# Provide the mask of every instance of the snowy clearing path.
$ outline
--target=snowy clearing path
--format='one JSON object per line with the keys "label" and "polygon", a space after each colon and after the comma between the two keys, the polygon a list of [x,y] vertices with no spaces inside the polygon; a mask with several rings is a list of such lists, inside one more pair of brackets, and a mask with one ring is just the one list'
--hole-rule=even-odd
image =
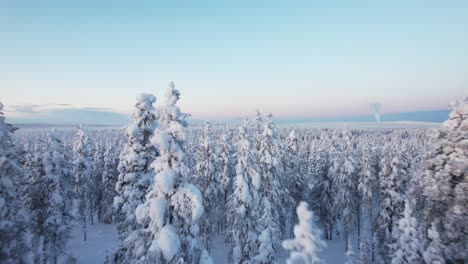
{"label": "snowy clearing path", "polygon": [[84,242],[83,239],[83,234],[80,226],[76,224],[72,233],[72,236],[68,244],[71,253],[77,260],[77,264],[100,264],[104,263],[107,253],[116,250],[120,242],[117,237],[117,233],[114,225],[108,224],[96,223],[93,225],[88,225],[88,241]]}
{"label": "snowy clearing path", "polygon": [[[117,237],[117,233],[114,225],[96,223],[93,225],[88,226],[88,241],[84,243],[80,225],[76,224],[72,233],[72,237],[69,242],[68,247],[70,248],[70,252],[77,258],[77,264],[100,264],[104,263],[107,253],[116,250],[120,242]],[[330,241],[326,240],[328,247],[319,255],[328,263],[337,264],[345,262],[344,247],[344,242],[341,240],[336,240]],[[226,264],[227,263],[228,248],[221,236],[216,236],[213,241],[213,247],[210,253],[215,264]],[[278,263],[285,263],[289,255],[285,250],[281,250],[277,256]]]}

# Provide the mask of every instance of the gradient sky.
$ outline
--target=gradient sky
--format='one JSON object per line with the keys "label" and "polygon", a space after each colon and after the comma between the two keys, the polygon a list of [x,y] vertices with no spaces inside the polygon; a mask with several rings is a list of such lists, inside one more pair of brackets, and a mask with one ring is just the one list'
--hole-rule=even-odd
{"label": "gradient sky", "polygon": [[468,94],[468,1],[406,1],[105,1],[42,1],[0,0],[0,98],[9,111],[8,116],[15,117],[28,116],[28,111],[53,108],[102,108],[123,113],[130,113],[137,94],[143,92],[163,95],[169,81],[173,80],[182,93],[181,109],[197,118],[212,118],[237,117],[252,113],[257,108],[264,112],[272,112],[278,117],[312,117],[366,114],[370,112],[368,104],[375,101],[382,102],[382,112],[398,112],[443,109],[447,107],[449,101]]}

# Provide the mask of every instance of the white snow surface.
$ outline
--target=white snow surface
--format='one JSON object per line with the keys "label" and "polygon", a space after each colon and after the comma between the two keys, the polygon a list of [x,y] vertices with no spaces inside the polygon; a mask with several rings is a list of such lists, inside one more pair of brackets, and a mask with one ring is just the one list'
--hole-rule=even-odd
{"label": "white snow surface", "polygon": [[[115,251],[121,243],[118,239],[116,230],[114,225],[108,224],[95,223],[94,225],[88,225],[88,241],[83,242],[83,237],[80,225],[76,225],[72,233],[72,237],[68,243],[68,247],[73,256],[77,258],[77,264],[100,264],[104,263],[107,254]],[[344,241],[337,239],[331,241],[327,240],[327,248],[319,254],[320,258],[324,259],[326,263],[339,264],[345,262],[344,245]],[[212,259],[214,264],[223,264],[228,263],[227,258],[228,252],[229,250],[222,237],[216,235],[213,240],[213,247],[209,253]],[[276,258],[279,264],[286,263],[286,260],[289,256],[289,252],[281,249]]]}
{"label": "white snow surface", "polygon": [[106,256],[116,250],[120,243],[117,236],[117,232],[114,225],[97,223],[88,226],[88,239],[85,243],[83,240],[83,233],[79,224],[75,225],[71,235],[71,238],[68,243],[68,247],[71,253],[77,260],[77,264],[100,264],[104,263]]}

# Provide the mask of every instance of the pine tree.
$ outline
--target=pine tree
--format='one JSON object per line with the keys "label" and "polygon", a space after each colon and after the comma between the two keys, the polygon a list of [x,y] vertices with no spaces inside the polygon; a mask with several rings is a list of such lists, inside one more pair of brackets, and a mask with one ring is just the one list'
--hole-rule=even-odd
{"label": "pine tree", "polygon": [[14,131],[13,127],[6,123],[3,111],[3,104],[0,103],[0,260],[5,263],[33,263],[31,248],[30,234],[28,228],[28,220],[27,213],[24,209],[24,201],[22,201],[19,192],[22,176],[22,171],[18,163],[18,158],[14,148],[10,134]]}
{"label": "pine tree", "polygon": [[468,258],[468,253],[465,248],[468,244],[468,237],[466,233],[466,226],[468,226],[468,182],[467,178],[468,168],[468,146],[466,143],[468,139],[468,97],[458,101],[459,102],[452,103],[449,118],[433,136],[435,141],[435,145],[427,164],[426,172],[423,179],[424,183],[423,192],[425,199],[424,217],[427,226],[436,223],[436,230],[439,232],[441,240],[444,245],[444,254],[447,262],[461,263]]}
{"label": "pine tree", "polygon": [[228,209],[229,221],[228,226],[231,228],[228,230],[230,249],[229,255],[230,261],[236,264],[252,260],[255,257],[257,249],[258,228],[256,224],[256,217],[258,205],[258,191],[260,187],[261,178],[258,172],[258,166],[255,162],[254,151],[248,137],[245,124],[239,127],[239,139],[237,153],[236,176],[234,181],[233,192],[229,198]]}
{"label": "pine tree", "polygon": [[145,201],[145,196],[151,185],[154,173],[149,166],[157,156],[158,152],[150,140],[157,126],[157,116],[156,111],[153,105],[156,101],[156,96],[149,94],[140,94],[137,99],[133,113],[133,123],[123,130],[126,137],[127,141],[120,155],[120,161],[118,167],[118,180],[115,188],[118,194],[114,199],[115,219],[120,239],[126,238],[130,233],[137,229],[138,225],[136,222],[135,209]]}
{"label": "pine tree", "polygon": [[443,253],[444,246],[443,245],[436,227],[435,223],[432,223],[430,228],[428,230],[428,244],[424,251],[423,256],[425,263],[441,264],[445,264],[446,262]]}
{"label": "pine tree", "polygon": [[231,133],[228,127],[226,125],[220,137],[220,145],[218,151],[218,160],[220,171],[220,177],[219,175],[220,182],[223,188],[223,207],[222,212],[225,212],[225,215],[223,216],[224,222],[221,228],[225,229],[227,221],[227,208],[228,198],[231,194],[232,190],[234,175],[234,167],[232,143]]}
{"label": "pine tree", "polygon": [[334,166],[334,174],[336,175],[335,182],[335,193],[336,197],[334,201],[334,205],[335,215],[339,216],[342,225],[345,242],[345,253],[348,249],[348,237],[357,218],[356,213],[358,204],[357,193],[357,180],[356,163],[354,159],[354,154],[349,131],[343,131],[343,145],[339,157],[338,157]]}
{"label": "pine tree", "polygon": [[49,199],[47,213],[48,216],[44,224],[46,225],[48,239],[45,248],[48,255],[47,258],[51,263],[57,263],[60,256],[63,262],[72,262],[74,258],[67,251],[67,243],[70,237],[76,212],[76,208],[73,190],[73,176],[71,173],[72,164],[68,160],[63,143],[55,134],[55,130],[48,134],[47,142],[48,148],[43,158],[45,169],[45,176],[49,178],[48,187],[44,188],[49,192]]}
{"label": "pine tree", "polygon": [[219,226],[222,213],[221,211],[222,207],[218,205],[220,200],[223,198],[223,188],[218,178],[219,170],[217,167],[217,158],[213,142],[213,137],[211,129],[211,125],[208,121],[205,126],[199,147],[197,148],[196,181],[202,192],[204,208],[205,208],[205,215],[201,222],[201,234],[202,240],[208,251],[211,247],[211,237],[213,233]]}
{"label": "pine tree", "polygon": [[333,207],[335,196],[333,191],[334,189],[334,182],[332,176],[332,162],[330,154],[335,151],[330,151],[333,147],[326,133],[322,130],[319,144],[317,148],[317,154],[312,158],[314,185],[311,196],[313,201],[317,201],[312,206],[313,210],[318,213],[318,220],[325,231],[325,238],[331,240],[332,240],[334,220]]}
{"label": "pine tree", "polygon": [[47,140],[48,149],[43,142],[37,143],[34,155],[34,160],[35,168],[33,169],[28,193],[31,216],[31,221],[35,259],[35,263],[58,263],[59,257],[69,260],[73,258],[66,251],[66,244],[70,236],[74,214],[73,202],[68,189],[63,188],[68,184],[60,183],[71,178],[68,171],[67,166],[59,140],[49,134]]}
{"label": "pine tree", "polygon": [[207,258],[207,253],[203,250],[198,237],[199,227],[197,223],[204,213],[201,194],[197,187],[188,182],[190,172],[185,163],[184,143],[187,138],[184,127],[188,126],[185,120],[187,114],[182,113],[176,104],[180,97],[179,91],[175,89],[174,83],[171,82],[167,91],[165,104],[159,109],[160,125],[155,131],[151,141],[159,151],[160,155],[151,165],[155,172],[154,183],[150,191],[147,195],[145,203],[138,206],[136,210],[136,217],[142,228],[135,230],[125,239],[121,248],[114,256],[112,262],[123,263],[196,263]]}
{"label": "pine tree", "polygon": [[285,237],[291,237],[292,228],[291,224],[297,221],[294,211],[295,211],[294,205],[304,200],[303,193],[303,187],[305,184],[303,176],[300,169],[300,162],[301,158],[299,155],[299,141],[296,130],[292,130],[286,139],[285,154],[283,155],[284,159],[283,163],[284,165],[284,175],[281,184],[285,186],[288,191],[284,193],[283,200],[284,207],[288,211],[281,220],[283,227],[285,230]]}
{"label": "pine tree", "polygon": [[397,230],[393,234],[394,239],[396,242],[392,246],[393,251],[391,263],[393,264],[408,263],[422,263],[421,246],[420,236],[418,230],[419,227],[416,219],[413,215],[412,208],[409,201],[407,199],[405,202],[405,208],[401,218],[398,222],[398,226]]}
{"label": "pine tree", "polygon": [[259,150],[259,171],[261,175],[261,185],[259,194],[260,208],[263,209],[259,220],[260,228],[262,232],[259,237],[260,246],[259,253],[254,259],[256,263],[270,263],[272,262],[279,247],[281,236],[280,215],[285,215],[285,212],[280,209],[284,208],[281,199],[283,196],[279,180],[283,171],[281,165],[281,153],[277,140],[276,129],[273,122],[273,116],[269,114],[266,121],[260,143]]}
{"label": "pine tree", "polygon": [[92,183],[90,192],[92,193],[92,199],[90,202],[97,213],[98,219],[100,222],[104,222],[103,218],[104,218],[103,214],[106,209],[104,202],[103,204],[104,188],[102,178],[104,171],[105,167],[104,162],[104,147],[101,141],[96,141],[94,145],[93,153],[92,170],[91,178]]}
{"label": "pine tree", "polygon": [[102,191],[102,198],[101,202],[102,212],[102,222],[109,224],[113,222],[114,216],[113,204],[114,198],[117,194],[115,189],[117,181],[118,175],[117,167],[119,163],[118,154],[114,146],[114,142],[107,142],[105,149],[103,161],[104,161],[104,168],[101,179]]}
{"label": "pine tree", "polygon": [[393,138],[392,142],[384,147],[384,156],[382,160],[382,169],[379,175],[380,211],[376,220],[377,225],[376,229],[376,233],[378,240],[380,258],[385,259],[389,259],[389,250],[388,245],[392,243],[392,241],[394,226],[397,222],[404,208],[404,183],[407,176],[407,165],[403,155],[400,154],[396,149],[397,144]]}
{"label": "pine tree", "polygon": [[81,126],[79,126],[77,132],[74,144],[74,164],[75,186],[75,196],[78,201],[78,209],[82,224],[83,238],[85,242],[87,239],[87,230],[88,216],[93,217],[93,213],[90,209],[90,204],[89,206],[91,196],[90,191],[91,190],[90,185],[92,184],[91,180],[92,166],[91,162],[88,138],[84,132]]}
{"label": "pine tree", "polygon": [[283,248],[289,251],[291,251],[289,259],[287,261],[288,264],[300,263],[309,264],[324,263],[324,261],[317,256],[326,246],[326,243],[321,238],[321,233],[314,225],[314,217],[312,212],[308,210],[308,204],[302,201],[297,208],[297,212],[299,223],[294,228],[294,232],[295,238],[290,240],[283,241]]}

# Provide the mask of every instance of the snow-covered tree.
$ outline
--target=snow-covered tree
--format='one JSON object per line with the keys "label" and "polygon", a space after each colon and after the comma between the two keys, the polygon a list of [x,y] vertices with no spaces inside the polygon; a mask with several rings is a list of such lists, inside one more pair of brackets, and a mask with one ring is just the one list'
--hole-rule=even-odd
{"label": "snow-covered tree", "polygon": [[376,222],[377,225],[375,230],[378,241],[379,248],[379,252],[381,259],[389,259],[388,255],[390,252],[388,246],[392,241],[394,227],[404,209],[404,195],[405,191],[404,186],[404,182],[407,177],[407,164],[404,157],[396,148],[399,145],[393,145],[397,142],[393,141],[384,146],[382,165],[382,169],[379,174],[379,197],[380,211],[377,217]]}
{"label": "snow-covered tree", "polygon": [[229,198],[228,209],[228,221],[229,230],[227,230],[229,237],[230,251],[229,253],[230,261],[236,264],[250,261],[255,257],[258,248],[257,243],[257,239],[259,234],[256,220],[258,213],[258,190],[260,189],[261,177],[258,171],[258,165],[255,161],[254,149],[250,143],[245,124],[239,127],[239,141],[237,145],[237,151],[236,156],[237,160],[236,167],[236,176],[234,180],[233,192]]}
{"label": "snow-covered tree", "polygon": [[104,149],[103,142],[99,141],[94,142],[93,154],[91,179],[92,183],[90,193],[91,191],[91,199],[90,203],[92,207],[91,206],[91,211],[97,211],[98,220],[103,223],[103,215],[105,210],[107,209],[102,201],[103,201],[103,195],[104,188],[102,180],[102,176],[104,172],[105,167],[104,162]]}
{"label": "snow-covered tree", "polygon": [[253,136],[253,145],[254,149],[258,151],[260,147],[260,144],[262,136],[263,130],[263,119],[261,114],[259,110],[257,108],[256,113],[254,118],[252,121],[250,128],[251,131]]}
{"label": "snow-covered tree", "polygon": [[3,104],[0,103],[0,259],[2,263],[33,263],[31,248],[30,234],[28,227],[29,224],[24,202],[21,198],[19,191],[22,177],[22,171],[18,163],[18,158],[10,135],[14,128],[6,123],[3,111]]}
{"label": "snow-covered tree", "polygon": [[102,195],[101,205],[102,209],[102,216],[101,221],[108,224],[113,222],[114,216],[113,204],[114,198],[117,194],[115,189],[119,174],[117,170],[119,162],[117,150],[116,152],[115,147],[115,143],[111,141],[106,143],[103,160],[104,162],[104,167],[103,172],[101,177]]}
{"label": "snow-covered tree", "polygon": [[285,215],[285,211],[281,210],[284,208],[281,199],[283,197],[282,188],[279,181],[283,171],[281,164],[281,153],[277,140],[276,129],[274,124],[272,115],[269,114],[265,123],[263,134],[261,138],[258,154],[259,156],[259,171],[261,175],[261,184],[259,196],[261,215],[258,221],[262,232],[259,237],[259,254],[253,259],[257,263],[271,263],[275,256],[276,251],[279,249],[281,236],[280,215]]}
{"label": "snow-covered tree", "polygon": [[82,226],[83,236],[84,241],[88,240],[87,239],[87,226],[88,218],[93,218],[93,213],[90,209],[89,203],[90,203],[91,194],[90,193],[91,189],[90,185],[92,184],[91,180],[92,166],[91,160],[91,155],[89,147],[88,137],[84,132],[81,126],[76,130],[77,131],[73,148],[74,154],[74,164],[75,186],[75,196],[78,202],[78,209]]}
{"label": "snow-covered tree", "polygon": [[293,264],[300,263],[307,264],[324,263],[324,261],[317,256],[326,246],[326,243],[322,240],[320,231],[314,225],[314,217],[312,212],[308,210],[308,204],[302,201],[297,208],[297,212],[299,223],[294,228],[294,234],[295,238],[293,239],[283,241],[283,248],[290,251],[290,256],[286,263]]}
{"label": "snow-covered tree", "polygon": [[429,227],[427,236],[428,244],[423,252],[423,256],[425,263],[444,264],[446,263],[444,256],[444,251],[443,249],[444,247],[441,240],[438,232],[434,223],[432,223],[430,229]]}
{"label": "snow-covered tree", "polygon": [[49,181],[46,189],[49,193],[49,199],[47,212],[48,216],[43,226],[48,230],[45,248],[47,259],[52,263],[57,263],[60,257],[62,262],[73,261],[74,258],[67,251],[67,243],[70,237],[71,232],[76,213],[76,206],[73,189],[73,184],[72,165],[68,158],[63,142],[57,136],[53,130],[48,136],[46,141],[48,148],[43,158],[43,162],[45,167],[45,174]]}
{"label": "snow-covered tree", "polygon": [[288,212],[282,217],[282,224],[285,231],[285,237],[291,237],[292,225],[297,220],[294,213],[295,209],[295,205],[301,201],[305,200],[304,187],[306,184],[304,180],[305,179],[300,167],[302,158],[299,153],[300,145],[296,130],[292,130],[286,138],[286,144],[283,157],[284,171],[284,175],[281,180],[281,184],[286,187],[287,192],[285,192],[282,199],[284,206]]}
{"label": "snow-covered tree", "polygon": [[356,163],[354,159],[354,152],[349,131],[345,130],[343,133],[343,145],[341,149],[340,154],[337,158],[333,168],[335,177],[335,188],[334,195],[336,195],[334,207],[335,212],[334,214],[340,218],[342,226],[345,242],[345,253],[348,249],[348,237],[357,218],[356,212],[359,201],[357,195],[357,176]]}
{"label": "snow-covered tree", "polygon": [[217,158],[213,142],[213,138],[211,124],[207,122],[199,145],[197,149],[196,181],[201,190],[202,194],[205,211],[205,215],[201,222],[201,237],[207,249],[210,250],[211,246],[211,237],[213,232],[218,229],[222,215],[221,209],[224,207],[219,206],[219,201],[223,199],[223,188],[219,180],[219,170],[217,167]]}
{"label": "snow-covered tree", "polygon": [[136,210],[136,219],[143,227],[136,230],[125,239],[121,248],[114,256],[112,261],[119,263],[196,263],[206,260],[208,255],[202,248],[199,239],[199,227],[197,223],[204,213],[201,193],[193,184],[189,183],[189,170],[185,163],[185,155],[183,146],[186,139],[185,126],[187,126],[185,119],[187,115],[181,112],[176,104],[180,97],[179,91],[175,89],[175,85],[171,82],[167,91],[165,104],[158,109],[160,124],[155,131],[151,141],[159,151],[160,155],[151,165],[155,173],[153,186],[147,195],[145,203],[138,206]]}
{"label": "snow-covered tree", "polygon": [[397,231],[393,233],[393,237],[396,242],[390,246],[393,250],[391,262],[392,264],[409,263],[422,263],[422,256],[421,252],[422,248],[419,231],[419,226],[416,219],[413,215],[412,208],[409,200],[405,200],[405,208],[402,217],[398,222],[397,227],[398,225]]}
{"label": "snow-covered tree", "polygon": [[449,118],[433,136],[435,143],[434,149],[427,163],[427,168],[424,177],[424,185],[423,192],[425,199],[424,217],[427,226],[436,223],[436,229],[440,235],[441,240],[444,245],[444,253],[447,262],[461,263],[468,259],[468,253],[466,249],[468,242],[468,237],[466,229],[468,225],[468,178],[467,180],[468,168],[468,97],[451,104],[452,109]]}
{"label": "snow-covered tree", "polygon": [[313,170],[312,169],[314,188],[313,186],[311,198],[316,202],[312,204],[312,208],[318,215],[318,220],[325,231],[325,238],[331,240],[333,236],[333,227],[335,221],[333,211],[333,206],[335,197],[334,192],[334,183],[332,175],[333,170],[332,167],[332,159],[331,154],[334,153],[333,147],[327,134],[322,131],[320,136],[320,140],[318,144],[316,154],[311,159]]}
{"label": "snow-covered tree", "polygon": [[348,247],[345,253],[346,259],[345,264],[354,264],[355,262],[355,254],[352,245],[351,241],[347,241]]}
{"label": "snow-covered tree", "polygon": [[120,161],[118,167],[118,180],[115,188],[118,194],[114,199],[114,207],[116,212],[115,219],[120,239],[126,238],[130,233],[137,229],[135,210],[139,204],[144,203],[146,193],[149,191],[154,173],[150,166],[156,157],[158,152],[154,145],[150,141],[157,126],[157,118],[156,111],[153,105],[156,101],[156,97],[151,94],[139,94],[132,116],[134,122],[123,130],[126,137],[127,141],[120,155]]}
{"label": "snow-covered tree", "polygon": [[234,175],[233,153],[232,142],[232,137],[231,132],[226,125],[221,135],[220,139],[220,143],[218,152],[219,174],[220,172],[219,179],[221,184],[223,188],[224,205],[226,205],[228,201],[228,197],[232,191],[232,187],[233,183],[232,183]]}
{"label": "snow-covered tree", "polygon": [[31,221],[35,259],[35,263],[58,263],[59,257],[63,259],[71,259],[71,255],[66,252],[66,245],[69,238],[74,217],[74,209],[72,197],[68,194],[70,190],[66,188],[68,184],[62,182],[70,179],[70,175],[67,166],[60,141],[49,133],[47,140],[48,149],[43,142],[38,142],[42,147],[37,147],[34,156],[36,166],[31,178],[28,192]]}

